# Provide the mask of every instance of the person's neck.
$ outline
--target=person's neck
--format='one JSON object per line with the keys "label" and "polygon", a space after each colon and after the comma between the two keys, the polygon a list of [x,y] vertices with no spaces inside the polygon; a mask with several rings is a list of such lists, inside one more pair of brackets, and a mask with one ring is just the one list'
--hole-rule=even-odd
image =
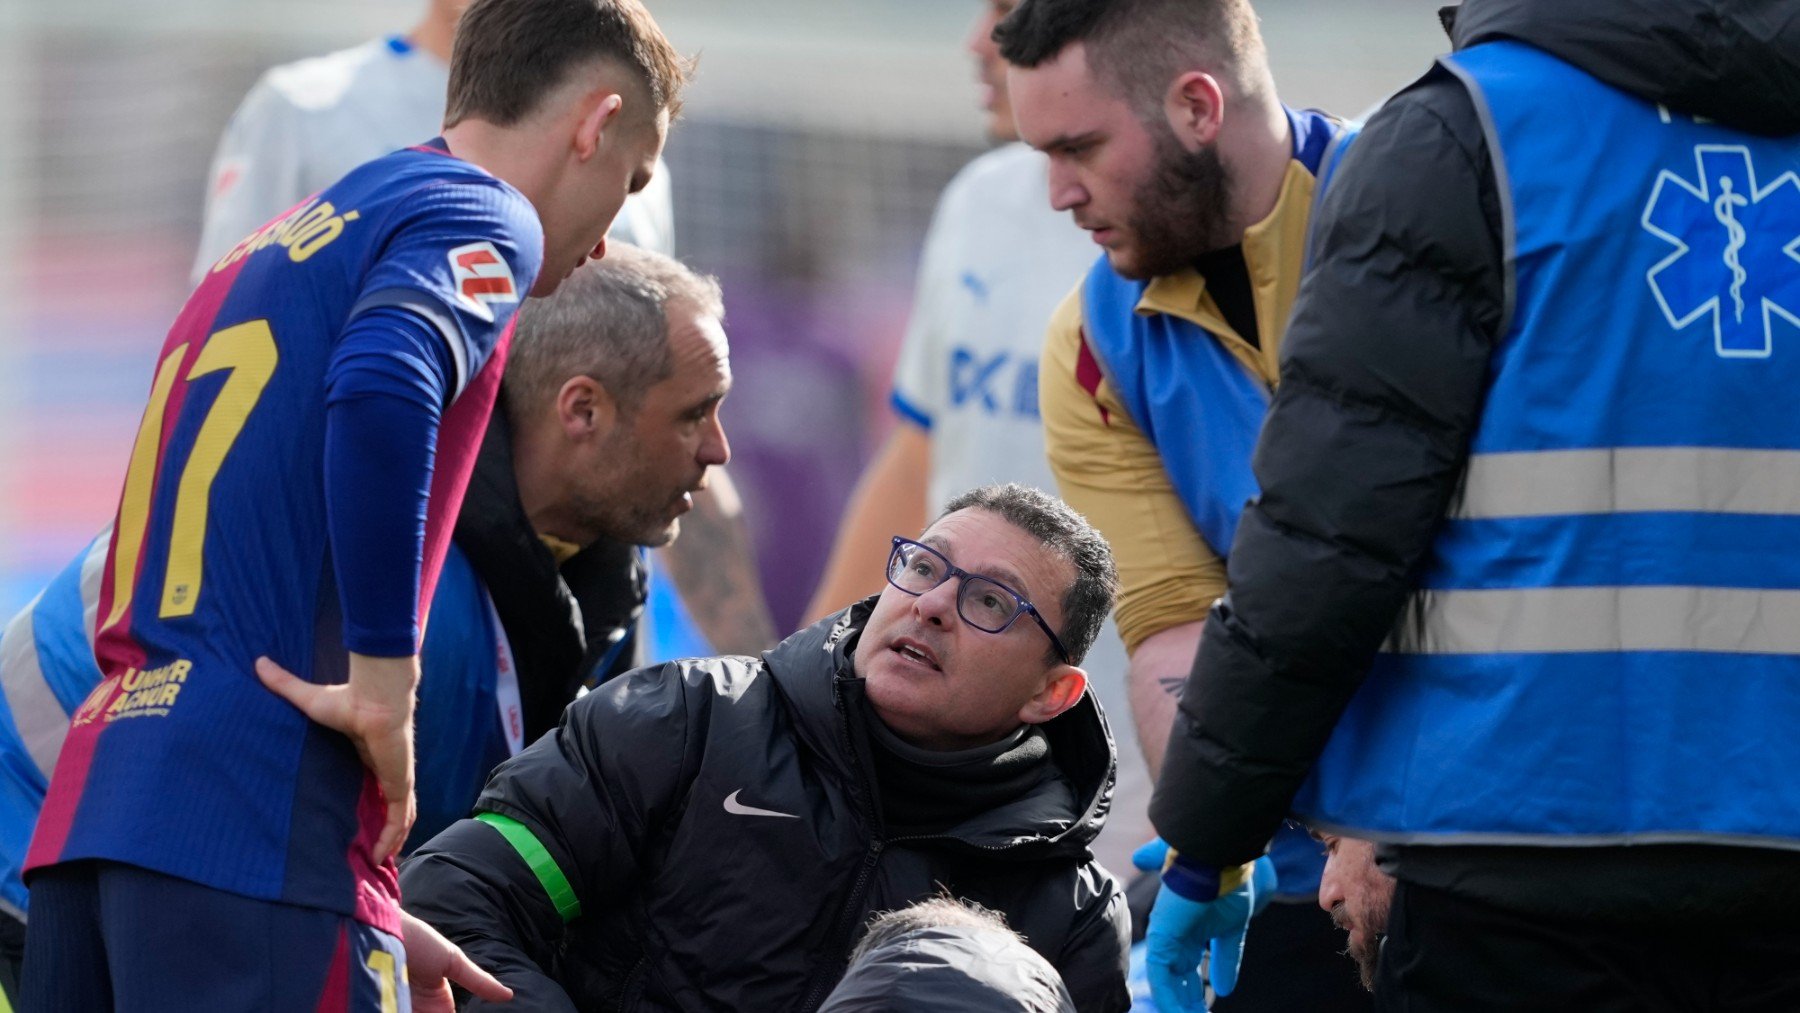
{"label": "person's neck", "polygon": [[1268,218],[1278,203],[1286,178],[1288,163],[1292,160],[1293,140],[1286,112],[1270,87],[1265,98],[1239,106],[1236,121],[1228,121],[1228,133],[1222,133],[1219,141],[1221,158],[1231,176],[1231,203],[1228,212],[1234,242],[1240,242],[1248,229]]}
{"label": "person's neck", "polygon": [[887,723],[875,709],[871,708],[871,727],[880,741],[898,755],[915,761],[936,764],[954,764],[974,758],[999,754],[1014,746],[1032,727],[1021,724],[1003,733],[960,740],[940,740],[922,741],[913,736],[906,735]]}
{"label": "person's neck", "polygon": [[1004,806],[1031,791],[1051,774],[1048,742],[1035,726],[1022,725],[986,745],[950,750],[922,746],[893,730],[870,708],[868,724],[874,773],[881,799],[884,822],[890,833],[905,835],[943,833],[981,813]]}
{"label": "person's neck", "polygon": [[433,3],[424,18],[406,37],[409,43],[446,64],[450,61],[458,18],[457,14],[444,3]]}
{"label": "person's neck", "polygon": [[592,535],[581,530],[579,524],[560,507],[565,499],[561,492],[565,465],[560,454],[543,432],[533,427],[514,424],[512,449],[514,474],[520,503],[530,526],[537,534],[584,548],[594,540]]}
{"label": "person's neck", "polygon": [[443,136],[451,154],[482,169],[514,187],[529,200],[542,218],[545,214],[544,201],[551,192],[561,162],[545,149],[549,134],[542,129],[542,124],[531,124],[528,118],[519,125],[505,128],[480,119],[467,119],[444,129]]}

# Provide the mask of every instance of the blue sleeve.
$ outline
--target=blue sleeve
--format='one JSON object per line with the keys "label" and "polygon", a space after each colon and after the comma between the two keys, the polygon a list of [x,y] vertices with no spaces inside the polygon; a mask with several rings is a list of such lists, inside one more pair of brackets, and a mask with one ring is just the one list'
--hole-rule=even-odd
{"label": "blue sleeve", "polygon": [[350,318],[384,307],[406,308],[430,324],[453,364],[447,389],[452,400],[485,364],[519,304],[534,284],[543,256],[542,231],[534,208],[516,191],[494,180],[445,180],[421,188],[403,201],[389,225],[379,260],[368,270]]}
{"label": "blue sleeve", "polygon": [[8,622],[0,636],[0,913],[20,917],[27,907],[27,892],[20,878],[29,844],[71,716],[101,679],[87,635],[85,610],[97,597],[99,567],[93,557],[103,560],[110,537],[104,534],[80,553],[25,610]]}
{"label": "blue sleeve", "polygon": [[344,621],[344,642],[351,652],[399,658],[418,652],[418,607],[427,511],[440,415],[449,396],[455,365],[435,326],[416,314],[389,305],[357,315],[339,339],[327,373],[325,471],[327,521]]}

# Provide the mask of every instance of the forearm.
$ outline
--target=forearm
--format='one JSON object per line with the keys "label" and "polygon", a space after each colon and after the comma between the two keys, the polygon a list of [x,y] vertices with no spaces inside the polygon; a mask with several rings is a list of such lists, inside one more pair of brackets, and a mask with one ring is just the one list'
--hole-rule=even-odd
{"label": "forearm", "polygon": [[816,620],[866,596],[880,591],[885,581],[884,569],[892,536],[916,537],[926,526],[926,489],[931,460],[929,431],[902,420],[870,462],[847,503],[824,575],[805,612],[805,621]]}
{"label": "forearm", "polygon": [[694,508],[681,521],[680,535],[661,554],[688,610],[715,651],[730,654],[755,654],[774,645],[778,640],[756,570],[750,538],[743,519],[743,504],[725,469],[713,468],[707,489],[694,496]]}
{"label": "forearm", "polygon": [[324,492],[331,549],[343,612],[344,642],[353,653],[383,657],[413,656],[418,650],[418,608],[426,519],[444,384],[437,362],[423,362],[419,353],[440,342],[422,323],[403,311],[384,309],[365,314],[347,329],[328,376]]}
{"label": "forearm", "polygon": [[1139,744],[1153,777],[1160,772],[1172,725],[1176,718],[1177,704],[1200,640],[1203,623],[1196,620],[1162,630],[1145,638],[1131,655],[1128,672],[1131,707]]}
{"label": "forearm", "polygon": [[328,412],[325,492],[334,565],[343,613],[344,642],[353,653],[392,658],[414,655],[418,648],[418,604],[426,514],[437,422],[435,414],[397,399],[368,395],[334,404]]}
{"label": "forearm", "polygon": [[[514,1004],[497,1008],[575,1010],[576,1006],[547,970],[563,935],[563,922],[535,876],[495,829],[471,819],[458,822],[427,844],[401,871],[402,894],[407,911],[429,924],[462,949],[471,960],[514,990]],[[488,1009],[478,1002],[464,1009]]]}

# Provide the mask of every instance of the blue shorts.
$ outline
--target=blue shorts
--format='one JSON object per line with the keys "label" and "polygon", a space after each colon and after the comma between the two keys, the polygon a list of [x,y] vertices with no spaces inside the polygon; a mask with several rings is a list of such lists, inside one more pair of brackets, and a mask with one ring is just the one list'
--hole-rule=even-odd
{"label": "blue shorts", "polygon": [[192,1011],[298,1013],[410,1013],[401,940],[334,912],[252,899],[128,865],[88,860],[46,868],[32,876],[30,918],[22,980],[22,1009],[42,1013],[188,1013]]}

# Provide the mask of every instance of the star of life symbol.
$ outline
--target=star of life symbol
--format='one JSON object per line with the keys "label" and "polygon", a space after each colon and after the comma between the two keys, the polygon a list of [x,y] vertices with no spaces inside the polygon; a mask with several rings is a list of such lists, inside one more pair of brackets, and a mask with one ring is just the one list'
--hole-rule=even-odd
{"label": "star of life symbol", "polygon": [[1724,358],[1769,358],[1778,319],[1800,330],[1800,179],[1792,169],[1759,187],[1750,148],[1739,145],[1698,145],[1694,148],[1697,176],[1692,180],[1667,169],[1659,173],[1642,216],[1642,228],[1676,247],[1646,274],[1649,285],[1669,324],[1678,331],[1703,318],[1710,318],[1716,354]]}

